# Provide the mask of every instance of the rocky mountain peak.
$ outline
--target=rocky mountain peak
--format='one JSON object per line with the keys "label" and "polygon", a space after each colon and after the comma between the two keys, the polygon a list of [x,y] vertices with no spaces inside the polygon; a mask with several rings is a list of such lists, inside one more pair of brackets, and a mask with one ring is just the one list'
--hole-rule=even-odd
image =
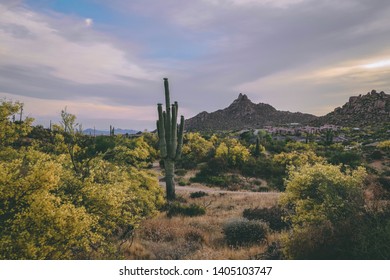
{"label": "rocky mountain peak", "polygon": [[239,93],[238,98],[232,102],[235,103],[245,101],[250,101],[247,96],[246,94]]}
{"label": "rocky mountain peak", "polygon": [[262,103],[256,104],[249,99],[246,94],[240,93],[237,98],[226,108],[210,113],[203,112],[187,120],[186,123],[187,130],[192,131],[212,131],[229,130],[249,128],[259,128],[265,125],[269,125],[295,122],[304,123],[317,117],[308,114],[294,113],[279,111],[270,105]]}
{"label": "rocky mountain peak", "polygon": [[244,94],[240,93],[237,98],[238,99],[235,99],[229,107],[234,107],[238,105],[242,105],[246,104],[246,105],[248,104],[253,105],[251,104],[256,105],[246,96],[248,95]]}
{"label": "rocky mountain peak", "polygon": [[323,124],[327,123],[345,126],[357,126],[357,127],[369,125],[374,125],[390,121],[390,96],[383,91],[379,92],[373,90],[364,95],[351,96],[348,101],[341,107],[336,108],[334,111],[314,121],[317,124]]}

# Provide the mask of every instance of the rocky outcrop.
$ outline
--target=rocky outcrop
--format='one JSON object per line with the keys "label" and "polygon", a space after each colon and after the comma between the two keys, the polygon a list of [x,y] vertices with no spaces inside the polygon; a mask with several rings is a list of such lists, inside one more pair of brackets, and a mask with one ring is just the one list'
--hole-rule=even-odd
{"label": "rocky outcrop", "polygon": [[334,111],[324,116],[312,121],[313,125],[332,124],[350,127],[354,127],[375,126],[380,125],[386,122],[390,122],[390,96],[382,91],[378,93],[375,89],[365,95],[354,96],[350,97],[348,102],[341,107],[336,108]]}
{"label": "rocky outcrop", "polygon": [[309,114],[297,113],[293,113],[286,111],[279,111],[270,105],[262,103],[256,104],[251,101],[246,95],[240,93],[237,99],[229,106],[227,108],[210,113],[202,112],[190,119],[186,120],[186,129],[189,131],[211,131],[238,130],[248,128],[260,128],[269,125],[281,125],[291,123],[297,123],[306,124],[318,117]]}

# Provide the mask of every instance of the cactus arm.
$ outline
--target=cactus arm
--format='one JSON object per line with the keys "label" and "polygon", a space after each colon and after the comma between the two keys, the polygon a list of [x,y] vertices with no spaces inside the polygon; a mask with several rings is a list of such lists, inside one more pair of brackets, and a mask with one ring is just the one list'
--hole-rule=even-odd
{"label": "cactus arm", "polygon": [[177,129],[178,131],[177,122],[177,102],[174,102],[176,103],[172,105],[172,118],[171,129],[172,129],[171,133],[172,137],[172,141],[171,144],[172,144],[170,153],[171,152],[170,156],[173,160],[174,159],[176,155],[177,145],[177,140],[178,142],[177,135]]}
{"label": "cactus arm", "polygon": [[159,144],[161,157],[164,158],[167,156],[166,140],[165,135],[165,126],[164,128],[165,120],[164,122],[165,116],[165,112],[162,111],[162,104],[158,104],[158,111],[159,119],[157,123],[158,124],[158,128]]}
{"label": "cactus arm", "polygon": [[166,102],[166,118],[165,125],[166,133],[167,151],[169,157],[171,155],[172,145],[171,120],[170,101],[170,96],[168,79],[164,77],[165,100]]}
{"label": "cactus arm", "polygon": [[176,155],[175,157],[176,159],[180,159],[181,155],[182,148],[183,144],[183,140],[184,126],[184,116],[181,116],[179,128],[178,135],[178,143],[176,151]]}
{"label": "cactus arm", "polygon": [[164,80],[164,85],[165,95],[166,109],[167,113],[169,111],[170,103],[169,86],[168,79],[166,78],[162,79]]}

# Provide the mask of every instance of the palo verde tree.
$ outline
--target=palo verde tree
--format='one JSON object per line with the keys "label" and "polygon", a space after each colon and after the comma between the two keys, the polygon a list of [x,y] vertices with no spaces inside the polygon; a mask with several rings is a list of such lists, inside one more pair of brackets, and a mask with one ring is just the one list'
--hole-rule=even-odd
{"label": "palo verde tree", "polygon": [[[14,102],[1,99],[0,102],[0,148],[11,145],[14,145],[17,140],[28,135],[32,129],[31,126],[33,119],[28,117],[22,120],[23,103],[19,102]],[[20,111],[20,121],[15,121],[15,115]]]}
{"label": "palo verde tree", "polygon": [[166,111],[163,111],[161,102],[158,105],[158,116],[157,127],[159,139],[159,146],[161,158],[164,162],[165,174],[166,188],[167,200],[171,201],[175,199],[175,192],[174,173],[175,163],[180,157],[183,144],[184,116],[181,116],[180,125],[177,124],[178,103],[174,101],[174,104],[170,105],[169,86],[167,78],[164,78],[165,97],[166,107]]}

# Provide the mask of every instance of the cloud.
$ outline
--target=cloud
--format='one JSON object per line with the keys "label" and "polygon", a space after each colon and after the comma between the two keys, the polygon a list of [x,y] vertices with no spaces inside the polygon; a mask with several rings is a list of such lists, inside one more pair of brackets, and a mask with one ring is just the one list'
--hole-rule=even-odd
{"label": "cloud", "polygon": [[390,59],[383,59],[385,60],[381,60],[367,64],[363,65],[364,68],[376,68],[389,67],[390,65]]}
{"label": "cloud", "polygon": [[[85,89],[90,84],[91,90],[86,95],[94,96],[93,87],[102,86],[110,84],[114,87],[127,87],[128,91],[138,83],[135,81],[149,81],[161,76],[159,72],[146,68],[133,56],[115,45],[113,40],[106,36],[90,30],[86,30],[76,18],[63,17],[59,15],[55,17],[36,13],[21,6],[16,6],[3,11],[0,20],[0,39],[2,43],[0,47],[0,71],[8,73],[8,82],[4,81],[0,86],[4,90],[6,85],[10,84],[7,90],[19,94],[24,90],[29,94],[27,90],[35,91],[37,96],[41,95],[34,89],[40,88],[42,96],[45,96],[45,92],[50,91],[54,98],[59,98],[59,94],[74,95],[73,91],[76,87]],[[85,24],[91,26],[93,22],[92,19],[86,19]],[[15,81],[19,80],[23,77],[24,84],[19,84]],[[99,93],[99,87],[95,90]]]}
{"label": "cloud", "polygon": [[[157,116],[157,107],[149,105],[145,106],[119,105],[111,105],[106,103],[104,99],[100,99],[96,98],[92,101],[88,99],[68,100],[53,100],[40,98],[20,96],[3,92],[0,92],[0,95],[10,100],[19,101],[24,103],[24,110],[26,114],[37,119],[37,123],[43,123],[48,126],[49,121],[56,122],[60,122],[60,112],[66,107],[68,112],[76,115],[78,120],[85,128],[95,126],[99,129],[107,128],[110,124],[119,127],[128,127],[130,126],[122,126],[128,124],[134,129],[154,129],[153,125]],[[100,119],[100,123],[95,121]]]}
{"label": "cloud", "polygon": [[0,90],[22,96],[38,97],[42,99],[79,100],[97,100],[110,106],[151,106],[163,100],[162,78],[166,76],[170,79],[172,99],[178,101],[186,117],[190,117],[201,111],[212,111],[228,106],[239,92],[245,92],[254,102],[267,102],[279,109],[308,112],[321,115],[344,103],[350,95],[363,93],[373,89],[390,91],[389,67],[381,65],[389,59],[388,46],[390,42],[390,3],[386,0],[347,0],[343,1],[333,0],[199,0],[187,1],[171,0],[159,1],[155,0],[113,1],[94,0],[118,16],[111,22],[106,21],[104,25],[92,14],[89,22],[85,17],[49,12],[33,11],[27,6],[13,6],[5,9],[0,18]]}
{"label": "cloud", "polygon": [[294,5],[306,1],[304,0],[202,0],[205,2],[210,3],[216,5],[228,5],[243,6],[247,6],[251,7],[256,6],[269,6],[279,8],[286,8],[292,5]]}
{"label": "cloud", "polygon": [[[15,26],[32,36],[22,38],[19,36],[15,36],[15,32],[4,32],[0,34],[0,38],[2,42],[2,52],[4,55],[0,60],[0,65],[43,65],[51,68],[51,75],[74,82],[86,84],[97,83],[111,83],[120,82],[114,75],[119,75],[130,76],[134,78],[145,79],[149,78],[149,73],[136,63],[128,60],[124,51],[117,48],[109,41],[85,40],[73,41],[69,40],[60,33],[65,32],[54,27],[49,23],[50,19],[29,11],[21,9],[9,10],[2,15],[1,22],[1,26]],[[86,31],[79,27],[76,32],[82,37]],[[90,19],[84,22],[92,25],[92,20]]]}
{"label": "cloud", "polygon": [[[387,78],[390,74],[390,66],[381,64],[384,60],[372,63],[377,60],[376,56],[368,59],[344,61],[335,64],[327,65],[322,68],[315,66],[310,66],[283,72],[273,75],[263,77],[251,82],[242,84],[237,87],[242,90],[251,93],[255,100],[272,104],[277,108],[285,110],[306,112],[318,115],[324,115],[347,102],[350,96],[354,95],[365,94],[373,89],[389,91],[390,87],[390,83]],[[365,67],[368,65],[377,65],[381,67]]]}

